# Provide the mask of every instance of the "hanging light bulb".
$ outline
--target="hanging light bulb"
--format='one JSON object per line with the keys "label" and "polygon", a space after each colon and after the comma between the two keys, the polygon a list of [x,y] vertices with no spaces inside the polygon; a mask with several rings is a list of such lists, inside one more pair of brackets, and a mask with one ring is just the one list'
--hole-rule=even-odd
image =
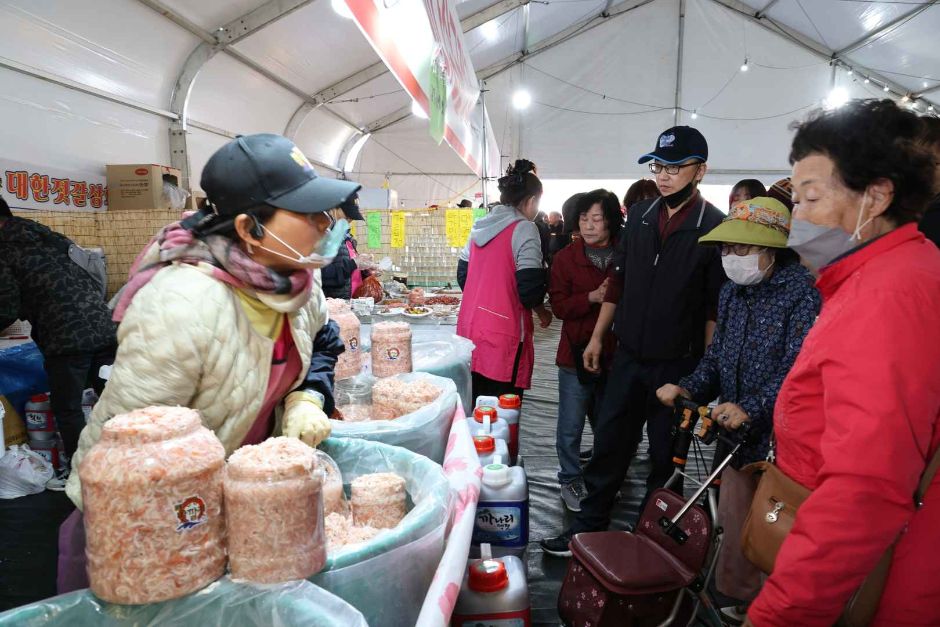
{"label": "hanging light bulb", "polygon": [[824,107],[828,109],[836,109],[846,104],[849,99],[849,92],[843,87],[835,87],[830,92],[824,102]]}
{"label": "hanging light bulb", "polygon": [[885,92],[889,92],[890,90],[888,86],[888,85],[885,84],[883,87],[883,91]]}
{"label": "hanging light bulb", "polygon": [[411,110],[413,115],[421,119],[427,119],[428,116],[423,109],[415,99],[412,102]]}
{"label": "hanging light bulb", "polygon": [[854,70],[850,68],[849,68],[847,72],[848,77],[849,76],[851,76],[854,74]]}
{"label": "hanging light bulb", "polygon": [[902,103],[906,103],[910,101],[910,96],[906,94],[901,98]]}
{"label": "hanging light bulb", "polygon": [[698,115],[696,111],[692,111],[691,116],[690,116],[692,120],[696,120],[698,117]]}
{"label": "hanging light bulb", "polygon": [[512,103],[515,108],[519,110],[527,109],[531,105],[532,99],[531,95],[526,89],[519,89],[512,95]]}
{"label": "hanging light bulb", "polygon": [[747,58],[748,57],[746,57],[743,64],[741,65],[740,70],[742,72],[747,72],[749,68],[749,62]]}
{"label": "hanging light bulb", "polygon": [[929,105],[927,109],[927,111],[932,113],[934,111],[934,107],[933,105]]}
{"label": "hanging light bulb", "polygon": [[481,31],[484,37],[488,41],[495,41],[498,37],[499,26],[496,20],[492,20],[485,23],[481,26]]}
{"label": "hanging light bulb", "polygon": [[866,77],[864,81],[865,84],[869,84],[870,83],[870,79]]}

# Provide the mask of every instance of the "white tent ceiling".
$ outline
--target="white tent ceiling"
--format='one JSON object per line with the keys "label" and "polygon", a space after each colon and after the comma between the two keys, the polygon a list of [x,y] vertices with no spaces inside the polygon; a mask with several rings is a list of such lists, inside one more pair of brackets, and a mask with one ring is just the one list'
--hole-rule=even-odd
{"label": "white tent ceiling", "polygon": [[[940,102],[940,56],[934,38],[940,27],[938,2],[833,0],[467,0],[457,6],[474,66],[486,81],[488,110],[503,156],[529,156],[547,178],[631,178],[643,174],[634,157],[650,148],[657,133],[675,122],[697,125],[710,140],[713,181],[732,180],[751,173],[770,179],[787,169],[788,124],[819,104],[834,86],[843,86],[852,97],[911,97],[921,113]],[[187,152],[194,187],[208,155],[235,133],[266,132],[288,133],[322,169],[341,170],[349,147],[363,131],[374,133],[349,176],[377,186],[387,175],[409,201],[442,200],[463,193],[475,180],[447,146],[436,146],[427,135],[427,122],[409,115],[410,101],[351,21],[338,15],[327,0],[0,0],[0,157],[61,168],[100,172],[106,162],[179,162]],[[509,106],[513,92],[523,87],[533,95],[533,105],[522,113]],[[172,133],[186,116],[187,132]]]}

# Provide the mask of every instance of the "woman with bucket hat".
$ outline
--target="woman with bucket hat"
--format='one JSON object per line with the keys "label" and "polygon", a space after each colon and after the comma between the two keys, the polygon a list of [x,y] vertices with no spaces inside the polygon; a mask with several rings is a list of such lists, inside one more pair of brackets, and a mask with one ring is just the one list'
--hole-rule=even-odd
{"label": "woman with bucket hat", "polygon": [[[679,396],[704,404],[718,397],[720,402],[713,412],[721,426],[734,430],[749,421],[753,440],[723,474],[718,514],[727,537],[718,558],[717,587],[723,594],[747,603],[756,597],[762,582],[760,571],[744,557],[738,538],[753,495],[753,479],[737,471],[742,465],[765,459],[773,429],[772,416],[777,394],[801,347],[803,339],[810,329],[820,309],[820,298],[808,270],[799,264],[797,255],[786,248],[791,220],[790,211],[778,200],[768,197],[758,197],[735,204],[724,221],[700,239],[700,243],[720,246],[723,267],[730,280],[723,287],[720,295],[717,326],[713,341],[693,373],[672,384],[663,385],[657,392],[660,402],[671,407]],[[744,621],[744,608],[729,608],[731,617]]]}

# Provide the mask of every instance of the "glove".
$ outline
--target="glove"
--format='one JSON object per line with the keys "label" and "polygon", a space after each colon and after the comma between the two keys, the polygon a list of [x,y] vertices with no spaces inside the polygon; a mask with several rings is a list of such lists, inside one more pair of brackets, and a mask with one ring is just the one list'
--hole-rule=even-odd
{"label": "glove", "polygon": [[299,439],[309,446],[315,447],[331,435],[331,425],[322,408],[323,404],[323,397],[319,393],[308,390],[291,392],[285,399],[285,410],[283,420],[283,435]]}

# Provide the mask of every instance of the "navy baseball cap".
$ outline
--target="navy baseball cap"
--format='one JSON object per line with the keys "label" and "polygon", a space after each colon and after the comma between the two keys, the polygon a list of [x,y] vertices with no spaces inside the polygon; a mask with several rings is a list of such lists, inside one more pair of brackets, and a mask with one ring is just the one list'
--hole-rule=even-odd
{"label": "navy baseball cap", "polygon": [[292,141],[280,135],[263,133],[237,137],[212,155],[202,172],[201,187],[220,215],[236,215],[261,204],[266,204],[297,213],[308,214],[325,212],[343,205],[353,199],[361,187],[358,183],[318,176],[310,162]]}
{"label": "navy baseball cap", "polygon": [[659,135],[655,149],[652,152],[642,155],[637,162],[641,164],[653,160],[668,164],[677,164],[693,158],[699,159],[703,162],[707,162],[708,152],[707,143],[703,135],[695,128],[688,126],[676,126],[665,131]]}

